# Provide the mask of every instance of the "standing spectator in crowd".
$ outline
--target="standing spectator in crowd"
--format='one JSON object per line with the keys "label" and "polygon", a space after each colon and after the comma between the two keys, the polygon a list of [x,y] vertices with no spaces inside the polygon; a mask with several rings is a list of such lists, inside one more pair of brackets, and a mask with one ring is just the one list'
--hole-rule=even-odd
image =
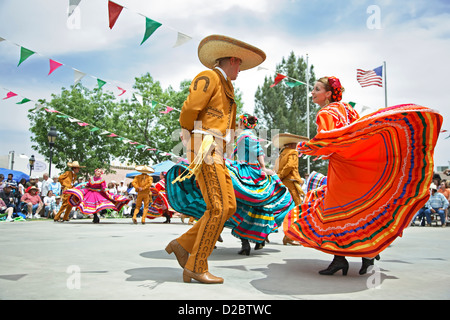
{"label": "standing spectator in crowd", "polygon": [[6,183],[9,183],[12,190],[14,192],[17,194],[18,190],[17,182],[13,179],[13,173],[9,173],[7,178]]}
{"label": "standing spectator in crowd", "polygon": [[49,178],[48,173],[44,173],[42,177],[43,180],[42,181],[40,189],[41,193],[41,199],[43,199],[47,196],[49,189],[50,182],[51,182]]}
{"label": "standing spectator in crowd", "polygon": [[18,188],[18,193],[20,196],[21,198],[25,193],[25,191],[27,182],[25,178],[23,178],[19,181]]}
{"label": "standing spectator in crowd", "polygon": [[0,174],[0,192],[2,192],[5,184],[7,183],[4,181],[4,175],[2,174]]}
{"label": "standing spectator in crowd", "polygon": [[57,196],[61,196],[62,190],[60,182],[58,180],[58,176],[53,176],[52,179],[53,180],[50,184],[49,186],[49,190],[52,190],[54,195]]}
{"label": "standing spectator in crowd", "polygon": [[31,186],[27,188],[25,195],[22,196],[21,201],[23,203],[26,205],[28,214],[26,218],[31,218],[33,217],[33,213],[35,213],[35,218],[38,219],[40,218],[40,213],[44,206],[40,196],[38,193],[39,189],[35,186]]}
{"label": "standing spectator in crowd", "polygon": [[431,226],[431,214],[437,213],[440,217],[442,223],[442,227],[445,227],[446,223],[445,216],[445,211],[449,205],[448,201],[442,193],[437,192],[437,187],[433,183],[430,188],[431,190],[431,195],[425,206],[426,206],[426,210],[424,211],[426,219],[427,226]]}

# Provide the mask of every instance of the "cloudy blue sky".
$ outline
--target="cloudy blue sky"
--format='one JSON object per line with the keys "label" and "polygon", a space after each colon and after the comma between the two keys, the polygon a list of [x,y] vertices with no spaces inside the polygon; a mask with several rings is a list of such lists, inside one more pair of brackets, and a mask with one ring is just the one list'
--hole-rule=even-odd
{"label": "cloudy blue sky", "polygon": [[[248,42],[263,49],[268,57],[262,66],[268,70],[253,69],[241,73],[235,84],[243,93],[246,111],[252,112],[254,96],[257,86],[262,84],[265,76],[273,76],[277,64],[292,51],[298,56],[308,56],[317,76],[332,75],[339,77],[346,88],[344,101],[353,101],[375,110],[384,106],[384,89],[377,87],[362,88],[356,81],[356,68],[373,69],[387,62],[387,83],[388,105],[415,103],[437,109],[444,117],[444,129],[450,129],[447,119],[450,115],[447,78],[450,73],[450,5],[448,1],[389,1],[309,0],[231,0],[221,1],[193,0],[189,1],[175,0],[156,1],[122,0],[115,1],[125,7],[112,30],[108,27],[107,0],[82,0],[72,18],[68,19],[69,0],[1,0],[0,5],[0,36],[8,41],[0,42],[0,99],[10,90],[35,101],[42,98],[50,99],[52,93],[59,93],[61,88],[73,84],[73,68],[109,82],[103,89],[119,94],[113,83],[129,90],[122,98],[130,99],[134,78],[148,72],[166,88],[170,85],[176,88],[182,80],[190,79],[203,69],[197,58],[198,42],[207,35],[215,33],[228,35]],[[33,104],[17,105],[18,97],[0,101],[2,124],[0,128],[0,156],[13,150],[18,154],[34,154],[29,137],[27,111]],[[447,165],[450,158],[448,133],[441,134],[435,153],[435,165]],[[145,29],[145,19],[143,15],[163,24],[144,44],[140,45]],[[37,52],[17,68],[20,48],[15,43]],[[48,77],[48,57],[65,64]],[[173,48],[179,31],[193,39],[180,47]],[[83,85],[92,88],[96,86],[96,79],[86,76],[82,81]]]}

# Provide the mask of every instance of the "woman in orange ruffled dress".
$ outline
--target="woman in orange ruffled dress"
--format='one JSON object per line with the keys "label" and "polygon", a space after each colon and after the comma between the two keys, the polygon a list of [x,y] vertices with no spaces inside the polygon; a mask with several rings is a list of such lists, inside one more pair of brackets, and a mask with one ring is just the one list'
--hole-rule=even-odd
{"label": "woman in orange ruffled dress", "polygon": [[360,274],[365,274],[375,258],[395,240],[410,223],[415,214],[426,202],[429,197],[429,189],[433,175],[433,154],[442,122],[442,116],[434,110],[411,104],[400,105],[382,109],[362,117],[348,104],[341,102],[343,89],[338,78],[333,77],[325,77],[316,82],[312,94],[313,102],[322,107],[317,114],[317,135],[309,141],[300,143],[297,149],[300,154],[322,157],[329,160],[327,179],[327,185],[308,192],[303,203],[288,213],[283,225],[285,234],[293,240],[299,241],[304,247],[311,247],[335,256],[328,268],[318,273],[329,276],[340,270],[346,275],[349,267],[345,256],[363,257]]}

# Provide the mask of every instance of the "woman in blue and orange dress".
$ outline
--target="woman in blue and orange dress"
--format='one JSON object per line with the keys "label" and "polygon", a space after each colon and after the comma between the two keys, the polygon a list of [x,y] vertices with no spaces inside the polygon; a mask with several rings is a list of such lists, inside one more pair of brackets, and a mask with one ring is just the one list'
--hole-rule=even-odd
{"label": "woman in blue and orange dress", "polygon": [[325,77],[317,81],[312,92],[312,101],[322,107],[317,114],[317,135],[309,141],[300,143],[297,149],[300,154],[320,156],[329,160],[327,179],[326,185],[308,192],[302,205],[295,207],[287,216],[283,225],[285,234],[293,240],[299,241],[304,247],[311,247],[335,256],[328,268],[318,273],[330,276],[341,269],[346,276],[349,265],[345,256],[362,257],[363,261],[359,274],[365,274],[375,258],[396,239],[409,224],[414,215],[426,202],[429,197],[429,188],[433,175],[433,154],[442,122],[442,116],[434,110],[412,104],[400,105],[382,109],[362,117],[348,104],[341,102],[343,89],[339,80],[334,77]]}
{"label": "woman in blue and orange dress", "polygon": [[106,209],[112,209],[118,211],[127,203],[130,202],[128,198],[124,196],[116,194],[112,194],[107,191],[105,179],[102,176],[104,170],[96,169],[93,177],[86,183],[77,187],[66,190],[64,193],[69,195],[68,201],[71,206],[79,208],[82,213],[86,215],[94,215],[93,222],[98,224],[100,220],[97,213]]}
{"label": "woman in blue and orange dress", "polygon": [[[282,223],[287,213],[294,208],[294,202],[288,190],[281,182],[277,175],[271,170],[266,168],[264,164],[264,153],[256,136],[252,130],[257,126],[257,117],[245,114],[239,117],[239,126],[241,130],[236,139],[236,147],[233,151],[238,160],[226,159],[226,165],[232,181],[237,203],[236,213],[225,222],[225,227],[231,228],[233,236],[241,239],[242,245],[241,249],[238,253],[244,255],[250,255],[250,242],[256,243],[255,250],[263,248],[266,240],[270,233],[276,232]],[[205,203],[193,177],[180,183],[170,183],[186,169],[186,164],[178,163],[167,172],[167,193],[170,204],[177,211],[197,219],[201,218],[205,207]]]}

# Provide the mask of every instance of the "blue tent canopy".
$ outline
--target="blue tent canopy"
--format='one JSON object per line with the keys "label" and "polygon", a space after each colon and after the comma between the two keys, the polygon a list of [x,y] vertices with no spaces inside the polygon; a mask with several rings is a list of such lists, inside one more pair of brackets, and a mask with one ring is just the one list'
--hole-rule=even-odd
{"label": "blue tent canopy", "polygon": [[30,177],[30,176],[20,171],[3,168],[0,168],[0,174],[3,174],[4,176],[4,180],[5,182],[8,177],[8,174],[12,173],[13,175],[13,180],[19,183],[22,178],[25,178],[28,182]]}
{"label": "blue tent canopy", "polygon": [[[155,171],[155,172],[149,175],[154,176],[160,177],[159,176],[161,172],[166,172],[170,169],[175,165],[175,163],[169,160],[167,160],[158,164],[151,166]],[[137,171],[134,171],[127,174],[126,175],[127,178],[133,178],[141,173]]]}

